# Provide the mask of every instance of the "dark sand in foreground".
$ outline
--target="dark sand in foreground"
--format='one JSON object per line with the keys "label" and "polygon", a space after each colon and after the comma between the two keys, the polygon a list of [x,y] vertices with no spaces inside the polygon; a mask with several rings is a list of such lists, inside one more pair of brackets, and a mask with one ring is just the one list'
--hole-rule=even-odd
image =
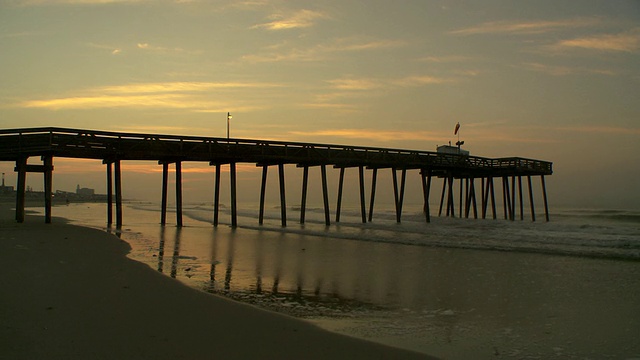
{"label": "dark sand in foreground", "polygon": [[42,218],[28,216],[25,224],[16,224],[7,206],[0,205],[0,342],[0,358],[5,359],[317,359],[424,359],[428,356],[328,332],[306,322],[194,290],[126,257],[130,246],[114,236],[101,231],[64,224],[62,219],[55,219],[53,224],[44,224]]}

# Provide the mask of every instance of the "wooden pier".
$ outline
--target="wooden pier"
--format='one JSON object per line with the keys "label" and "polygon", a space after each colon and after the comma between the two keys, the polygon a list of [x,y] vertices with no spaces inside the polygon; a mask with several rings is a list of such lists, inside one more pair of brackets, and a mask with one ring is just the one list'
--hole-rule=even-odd
{"label": "wooden pier", "polygon": [[[182,162],[206,162],[215,168],[213,224],[218,226],[220,193],[221,165],[228,165],[230,172],[231,226],[237,227],[236,163],[252,163],[262,168],[259,223],[263,224],[266,181],[269,167],[277,165],[279,182],[282,227],[287,225],[284,164],[294,164],[303,170],[302,196],[299,221],[304,224],[309,167],[320,167],[321,171],[325,221],[327,226],[331,224],[327,182],[327,165],[340,170],[335,221],[340,222],[341,206],[345,171],[349,168],[358,168],[360,208],[363,223],[372,221],[373,217],[378,170],[389,169],[392,173],[397,222],[401,222],[407,172],[416,169],[421,177],[423,193],[425,221],[430,223],[429,201],[433,177],[443,179],[438,215],[466,217],[486,218],[490,209],[493,220],[497,218],[494,182],[502,180],[502,196],[505,219],[515,220],[519,209],[520,219],[524,220],[524,211],[522,179],[526,176],[532,221],[536,221],[532,177],[539,176],[544,204],[545,220],[549,221],[545,176],[552,174],[552,162],[515,157],[493,158],[412,150],[276,141],[112,132],[49,127],[0,130],[0,161],[13,161],[18,175],[16,201],[16,221],[24,222],[26,174],[30,172],[44,173],[45,222],[51,222],[53,157],[92,159],[99,159],[106,165],[107,185],[107,224],[113,224],[113,197],[115,193],[116,227],[123,224],[121,161],[140,160],[157,161],[163,168],[161,224],[166,224],[168,173],[170,164],[175,165],[176,187],[176,224],[182,227]],[[365,169],[370,170],[372,176],[368,214],[366,208]],[[42,165],[26,164],[29,157],[41,157]],[[476,185],[480,183],[480,212],[478,206]],[[459,202],[454,201],[457,193]]]}

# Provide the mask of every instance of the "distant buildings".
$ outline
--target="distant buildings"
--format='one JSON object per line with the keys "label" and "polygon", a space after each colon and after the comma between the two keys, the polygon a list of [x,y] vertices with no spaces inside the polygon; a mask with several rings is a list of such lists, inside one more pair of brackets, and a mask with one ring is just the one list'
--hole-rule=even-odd
{"label": "distant buildings", "polygon": [[53,198],[59,201],[74,202],[99,202],[106,201],[106,194],[96,194],[94,189],[90,188],[81,188],[79,184],[78,184],[75,192],[69,192],[60,190],[56,190]]}
{"label": "distant buildings", "polygon": [[88,196],[90,197],[95,195],[95,190],[90,188],[80,188],[80,186],[78,183],[76,190],[76,195],[81,196]]}
{"label": "distant buildings", "polygon": [[5,173],[2,173],[2,184],[0,187],[0,195],[9,195],[14,193],[14,187],[12,186],[6,186],[5,183]]}
{"label": "distant buildings", "polygon": [[[95,189],[89,188],[82,188],[78,184],[74,193],[72,192],[60,190],[56,190],[53,195],[53,201],[57,203],[64,202],[68,203],[71,202],[106,202],[107,197],[106,194],[96,194]],[[5,183],[5,173],[2,173],[2,182],[0,186],[0,199],[3,201],[15,201],[16,193],[14,186],[7,186]],[[27,186],[25,194],[26,198],[37,201],[44,200],[44,191],[35,191],[29,186]]]}

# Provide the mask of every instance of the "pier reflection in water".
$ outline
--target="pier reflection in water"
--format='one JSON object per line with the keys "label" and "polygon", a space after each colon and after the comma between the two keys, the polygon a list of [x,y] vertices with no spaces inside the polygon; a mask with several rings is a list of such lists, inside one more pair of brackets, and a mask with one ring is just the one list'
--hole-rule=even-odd
{"label": "pier reflection in water", "polygon": [[[293,233],[271,229],[162,227],[158,243],[157,270],[165,273],[166,251],[172,249],[170,275],[200,289],[283,311],[301,311],[307,316],[332,315],[332,310],[366,311],[378,308],[410,310],[425,313],[449,310],[454,311],[469,311],[483,306],[490,312],[503,314],[513,296],[519,299],[518,307],[537,306],[536,299],[545,298],[548,287],[534,285],[545,280],[559,257],[482,252],[480,257],[477,252],[467,250],[443,249],[342,239]],[[536,265],[546,269],[536,278],[526,278],[532,275],[523,268],[522,257],[543,263]]]}
{"label": "pier reflection in water", "polygon": [[[278,231],[220,227],[211,229],[195,228],[160,227],[155,269],[166,273],[167,251],[173,250],[170,261],[169,275],[206,291],[261,304],[269,299],[275,302],[272,306],[283,306],[292,307],[294,302],[303,303],[333,304],[339,307],[347,306],[370,307],[384,306],[410,301],[415,291],[405,288],[412,281],[400,272],[407,270],[393,261],[416,256],[413,247],[352,241]],[[207,253],[209,258],[202,258]]]}
{"label": "pier reflection in water", "polygon": [[[621,341],[597,346],[600,350],[623,346],[631,331],[640,331],[633,318],[639,316],[637,304],[640,299],[640,269],[633,263],[548,255],[436,248],[340,239],[335,237],[310,235],[271,228],[257,229],[217,227],[167,227],[160,230],[156,269],[165,273],[166,249],[173,249],[169,275],[200,289],[274,310],[319,321],[326,327],[369,338],[395,338],[394,342],[414,341],[406,347],[417,349],[445,346],[453,352],[455,342],[471,339],[479,344],[499,343],[501,348],[538,344],[540,351],[553,345],[592,350],[591,338],[614,334]],[[616,287],[602,286],[616,278]],[[616,308],[609,307],[610,299],[616,299]],[[348,330],[344,327],[344,319],[349,319]],[[367,326],[354,325],[354,321]]]}

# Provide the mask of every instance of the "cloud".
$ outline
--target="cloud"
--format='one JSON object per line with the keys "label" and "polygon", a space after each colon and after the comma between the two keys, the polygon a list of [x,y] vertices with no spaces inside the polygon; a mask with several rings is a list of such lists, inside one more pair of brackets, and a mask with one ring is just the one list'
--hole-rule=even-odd
{"label": "cloud", "polygon": [[435,84],[441,84],[458,82],[462,79],[451,77],[440,77],[424,75],[422,76],[411,76],[400,79],[393,81],[394,84],[398,86],[403,86],[407,87],[412,86],[419,86]]}
{"label": "cloud", "polygon": [[544,73],[555,76],[564,76],[571,75],[584,74],[607,75],[612,76],[616,75],[616,72],[612,70],[600,69],[593,69],[582,67],[575,67],[558,66],[548,65],[537,63],[525,63],[521,65],[525,69]]}
{"label": "cloud", "polygon": [[417,60],[422,61],[436,63],[455,63],[475,61],[476,59],[472,57],[466,56],[450,55],[448,56],[430,56],[419,59]]}
{"label": "cloud", "polygon": [[182,48],[176,47],[173,48],[154,45],[147,43],[137,43],[136,47],[143,51],[147,51],[159,53],[164,53],[189,54],[193,55],[202,53],[200,51],[192,51],[186,50]]}
{"label": "cloud", "polygon": [[518,21],[506,21],[486,22],[477,26],[451,31],[450,34],[464,36],[484,34],[537,34],[551,32],[571,28],[589,27],[601,24],[603,20],[595,18],[579,18],[551,21],[530,21],[526,22]]}
{"label": "cloud", "polygon": [[[141,83],[102,87],[86,90],[83,95],[48,99],[28,100],[18,104],[19,107],[28,108],[42,108],[54,110],[71,109],[120,108],[144,108],[185,109],[200,112],[218,112],[228,108],[228,104],[211,100],[209,91],[213,89],[254,88],[270,88],[280,85],[269,83],[241,83],[229,82],[225,83],[205,82],[167,82],[165,83]],[[257,108],[256,105],[246,106],[236,103],[232,108],[247,111]]]}
{"label": "cloud", "polygon": [[612,52],[637,52],[640,48],[640,28],[636,28],[629,31],[616,34],[606,34],[583,37],[565,40],[561,40],[550,47],[558,50],[563,49],[582,49]]}
{"label": "cloud", "polygon": [[20,105],[26,108],[46,108],[54,110],[69,109],[111,108],[120,107],[142,107],[165,108],[189,108],[209,105],[202,103],[194,103],[194,101],[187,101],[186,96],[178,94],[165,94],[161,95],[130,95],[126,96],[106,95],[83,96],[62,98],[41,100],[34,100],[26,101]]}
{"label": "cloud", "polygon": [[344,52],[369,51],[399,47],[404,46],[406,42],[395,40],[366,40],[354,38],[342,38],[308,48],[298,48],[286,49],[282,44],[266,48],[267,51],[256,55],[245,55],[241,59],[248,62],[275,62],[298,61],[319,61],[326,60],[329,55]]}
{"label": "cloud", "polygon": [[368,90],[380,88],[383,85],[378,82],[370,79],[364,79],[347,78],[343,79],[338,79],[326,81],[331,84],[333,88],[341,90],[353,90],[357,91],[362,90]]}
{"label": "cloud", "polygon": [[181,93],[196,92],[205,92],[209,90],[216,89],[249,88],[271,88],[283,86],[281,84],[271,83],[232,82],[157,82],[153,83],[138,83],[101,87],[95,90],[100,92],[126,94],[135,93],[168,93],[177,92]]}
{"label": "cloud", "polygon": [[105,50],[109,51],[112,55],[117,55],[121,53],[122,53],[122,49],[118,47],[110,45],[103,44],[89,43],[88,42],[87,46],[98,49]]}
{"label": "cloud", "polygon": [[299,28],[306,28],[315,25],[315,20],[326,18],[329,16],[321,12],[303,9],[290,14],[275,14],[270,17],[272,21],[265,23],[252,26],[251,28],[263,28],[269,30],[285,30]]}

